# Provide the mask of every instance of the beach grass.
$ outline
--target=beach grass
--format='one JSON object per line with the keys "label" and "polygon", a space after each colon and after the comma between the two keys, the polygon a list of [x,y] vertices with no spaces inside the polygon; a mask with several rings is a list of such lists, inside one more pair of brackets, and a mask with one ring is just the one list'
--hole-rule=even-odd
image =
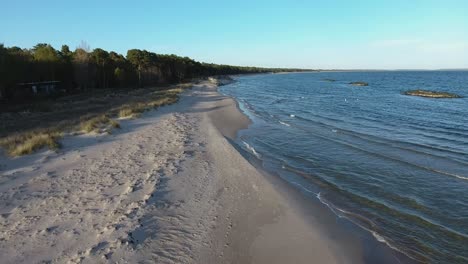
{"label": "beach grass", "polygon": [[16,134],[0,139],[0,146],[6,149],[7,153],[11,156],[20,156],[32,153],[42,148],[46,147],[53,150],[58,149],[60,145],[59,141],[63,134],[61,131],[52,129],[41,131],[35,131],[24,133],[20,133]]}
{"label": "beach grass", "polygon": [[85,132],[87,133],[94,132],[102,130],[108,130],[112,128],[120,128],[120,124],[116,121],[112,119],[109,115],[105,114],[101,115],[99,115],[92,118],[83,120],[80,124],[80,130]]}
{"label": "beach grass", "polygon": [[143,112],[160,107],[171,104],[177,102],[179,98],[178,96],[185,88],[175,88],[171,89],[162,91],[156,91],[150,94],[147,100],[140,102],[136,102],[131,104],[123,105],[118,112],[118,117],[123,118],[128,118],[128,117],[132,118],[139,117]]}
{"label": "beach grass", "polygon": [[123,106],[119,111],[118,116],[121,118],[129,118],[127,117],[134,118],[139,117],[141,113],[143,113],[146,109],[145,104],[143,103],[137,102],[139,103],[135,103]]}
{"label": "beach grass", "polygon": [[[54,150],[60,147],[60,140],[66,132],[93,133],[111,133],[113,129],[118,129],[122,125],[114,118],[138,118],[143,112],[154,109],[177,102],[179,98],[179,94],[192,85],[190,84],[180,84],[176,88],[168,89],[153,89],[149,88],[130,92],[127,100],[124,100],[119,104],[106,103],[106,98],[91,98],[86,101],[91,106],[98,105],[106,108],[90,113],[86,109],[78,108],[74,109],[72,103],[68,108],[72,111],[83,111],[78,120],[66,119],[48,125],[35,128],[22,132],[15,132],[7,134],[0,139],[0,147],[4,148],[9,156],[20,156],[30,154],[44,147]],[[38,115],[38,120],[49,118],[51,116],[42,116]],[[47,109],[55,109],[52,105]],[[22,131],[21,126],[16,129]],[[37,111],[32,113],[37,115]]]}

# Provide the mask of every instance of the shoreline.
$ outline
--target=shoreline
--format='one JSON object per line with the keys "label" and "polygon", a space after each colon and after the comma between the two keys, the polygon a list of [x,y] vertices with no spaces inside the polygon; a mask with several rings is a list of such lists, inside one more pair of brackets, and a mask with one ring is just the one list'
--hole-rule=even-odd
{"label": "shoreline", "polygon": [[183,93],[178,103],[145,113],[138,119],[122,121],[122,129],[110,135],[86,135],[63,138],[64,148],[57,152],[45,151],[18,158],[0,157],[2,168],[0,181],[1,219],[0,253],[6,263],[17,263],[46,261],[57,262],[135,262],[148,260],[167,263],[308,263],[312,261],[323,263],[365,262],[360,242],[347,230],[335,224],[336,219],[320,204],[311,205],[305,197],[278,177],[269,174],[250,163],[234,144],[237,131],[248,127],[251,121],[240,110],[236,100],[220,94],[215,84],[204,82]]}
{"label": "shoreline", "polygon": [[[235,145],[236,135],[238,131],[246,128],[252,121],[241,110],[239,104],[234,98],[220,94],[218,87],[214,87],[214,95],[221,98],[217,106],[228,104],[229,109],[220,113],[209,113],[210,119],[216,128],[227,140],[228,145],[241,160],[237,161],[243,163],[250,171],[250,176],[256,179],[245,178],[244,181],[256,181],[250,186],[246,185],[244,191],[250,192],[254,190],[258,195],[257,199],[261,200],[261,206],[254,207],[243,204],[236,210],[245,212],[232,216],[237,225],[237,229],[233,228],[232,232],[236,234],[229,243],[236,251],[229,260],[224,260],[219,263],[231,262],[236,263],[308,263],[312,260],[324,263],[340,263],[349,261],[360,262],[361,257],[357,250],[342,250],[332,241],[328,239],[316,225],[317,223],[310,220],[303,215],[302,209],[292,203],[292,193],[286,193],[287,186],[257,166],[253,166],[240,151],[239,146]],[[226,131],[227,124],[231,124],[230,129]],[[218,114],[223,118],[212,118]],[[222,167],[227,168],[233,165],[229,164]],[[247,256],[243,251],[250,252]],[[238,124],[232,126],[233,122]],[[250,219],[245,220],[246,216]]]}
{"label": "shoreline", "polygon": [[[229,141],[240,153],[251,164],[264,176],[266,180],[273,184],[278,190],[292,205],[298,209],[299,213],[313,225],[335,238],[339,238],[334,242],[338,252],[345,252],[346,257],[340,260],[347,263],[351,258],[355,261],[359,259],[363,263],[421,263],[408,255],[399,249],[395,248],[385,240],[381,241],[378,235],[347,218],[337,215],[328,204],[320,199],[320,192],[317,194],[311,192],[303,187],[294,186],[294,184],[281,176],[277,171],[266,168],[263,159],[250,150],[250,146],[245,149],[241,146],[244,141],[240,140]],[[243,111],[248,111],[246,107],[242,108],[239,101],[233,96],[217,91],[221,94],[229,98],[235,102],[238,111],[249,118],[253,124],[253,120]]]}

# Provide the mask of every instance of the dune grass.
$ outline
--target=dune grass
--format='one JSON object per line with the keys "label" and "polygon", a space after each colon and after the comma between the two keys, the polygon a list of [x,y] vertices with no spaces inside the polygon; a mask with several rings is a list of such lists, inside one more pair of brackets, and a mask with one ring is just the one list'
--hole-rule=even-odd
{"label": "dune grass", "polygon": [[106,114],[104,114],[88,119],[82,118],[82,120],[80,123],[80,128],[79,130],[89,133],[99,131],[104,131],[109,130],[112,128],[120,128],[120,124],[116,121],[110,118],[110,116]]}
{"label": "dune grass", "polygon": [[118,117],[123,118],[129,118],[127,117],[134,118],[139,117],[143,112],[160,107],[171,104],[177,102],[179,98],[178,96],[183,90],[183,88],[175,88],[171,89],[162,91],[156,91],[150,94],[147,100],[141,102],[137,102],[130,104],[125,105],[119,109],[118,113]]}
{"label": "dune grass", "polygon": [[0,139],[0,146],[6,149],[7,153],[11,156],[19,156],[23,155],[30,154],[44,147],[54,150],[59,148],[60,146],[59,140],[62,136],[62,131],[54,130],[50,129],[52,130],[36,131],[16,134]]}
{"label": "dune grass", "polygon": [[[46,147],[53,150],[60,148],[59,140],[63,137],[64,132],[69,132],[78,131],[86,133],[96,132],[101,133],[111,133],[112,129],[120,128],[120,123],[113,119],[114,117],[127,118],[136,118],[146,111],[177,102],[179,98],[179,94],[185,89],[192,85],[185,84],[172,89],[162,90],[152,90],[145,94],[137,98],[131,98],[123,105],[111,108],[106,111],[96,114],[85,114],[80,117],[78,121],[68,121],[65,125],[33,129],[26,132],[15,133],[2,138],[0,138],[0,147],[4,148],[9,156],[20,156],[30,154],[42,148]],[[90,99],[92,100],[96,101],[98,99]]]}
{"label": "dune grass", "polygon": [[143,113],[146,109],[146,105],[143,103],[137,102],[139,103],[128,104],[123,106],[119,111],[118,116],[121,118],[128,118],[126,117],[134,118],[139,117],[141,113]]}
{"label": "dune grass", "polygon": [[[63,136],[65,128],[63,127],[54,127],[56,128],[34,130],[29,132],[17,133],[0,139],[0,146],[6,150],[7,154],[14,157],[30,154],[45,147],[52,150],[56,150],[60,148],[60,140]],[[110,132],[114,128],[120,128],[120,124],[106,115],[102,115],[81,121],[78,130],[88,133],[96,131],[103,132]],[[74,129],[68,128],[69,131]]]}
{"label": "dune grass", "polygon": [[109,123],[112,128],[117,128],[117,129],[121,128],[120,123],[112,119],[109,121]]}

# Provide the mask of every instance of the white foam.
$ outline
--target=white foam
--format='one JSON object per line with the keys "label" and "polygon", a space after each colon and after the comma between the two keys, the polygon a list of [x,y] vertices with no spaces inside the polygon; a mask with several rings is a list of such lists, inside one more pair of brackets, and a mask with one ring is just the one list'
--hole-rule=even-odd
{"label": "white foam", "polygon": [[434,169],[422,166],[420,166],[420,167],[439,173],[454,177],[464,180],[468,180],[468,177],[463,176],[447,172]]}
{"label": "white foam", "polygon": [[292,181],[291,182],[292,184],[298,186],[300,189],[310,193],[314,193],[313,191],[296,182]]}
{"label": "white foam", "polygon": [[468,177],[461,176],[457,175],[454,176],[460,179],[467,180],[468,180]]}
{"label": "white foam", "polygon": [[383,237],[377,233],[373,231],[371,231],[372,235],[376,238],[376,240],[382,243],[387,243],[384,237]]}
{"label": "white foam", "polygon": [[295,115],[294,114],[290,114],[290,117],[295,117]]}
{"label": "white foam", "polygon": [[[319,200],[322,203],[328,207],[334,214],[340,218],[344,218],[366,231],[372,234],[373,236],[377,241],[385,244],[389,247],[405,255],[414,260],[417,260],[411,256],[404,251],[390,243],[382,236],[376,232],[370,229],[365,227],[352,219],[346,216],[349,212],[348,212],[337,207],[333,206],[326,201],[321,197],[321,193],[319,192],[316,196]],[[337,212],[340,212],[346,215],[343,215]]]}
{"label": "white foam", "polygon": [[244,140],[243,142],[244,144],[248,150],[258,158],[260,158],[261,157],[259,153],[257,152],[256,151],[256,150],[247,143]]}
{"label": "white foam", "polygon": [[285,123],[286,122],[279,121],[279,123],[286,126],[291,126],[289,124]]}
{"label": "white foam", "polygon": [[331,205],[321,197],[321,192],[319,192],[316,196],[322,204],[326,205],[334,214],[340,218],[346,218],[346,217],[342,215],[335,210],[335,208],[339,210],[337,211],[343,211]]}

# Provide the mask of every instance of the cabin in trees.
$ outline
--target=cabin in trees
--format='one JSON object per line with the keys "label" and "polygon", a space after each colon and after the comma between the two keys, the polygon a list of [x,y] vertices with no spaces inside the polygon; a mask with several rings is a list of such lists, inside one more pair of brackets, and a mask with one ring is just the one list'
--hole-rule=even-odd
{"label": "cabin in trees", "polygon": [[4,97],[9,98],[23,98],[40,97],[44,97],[56,94],[61,92],[60,87],[60,81],[44,81],[40,82],[19,83],[13,88],[8,89],[5,93]]}

